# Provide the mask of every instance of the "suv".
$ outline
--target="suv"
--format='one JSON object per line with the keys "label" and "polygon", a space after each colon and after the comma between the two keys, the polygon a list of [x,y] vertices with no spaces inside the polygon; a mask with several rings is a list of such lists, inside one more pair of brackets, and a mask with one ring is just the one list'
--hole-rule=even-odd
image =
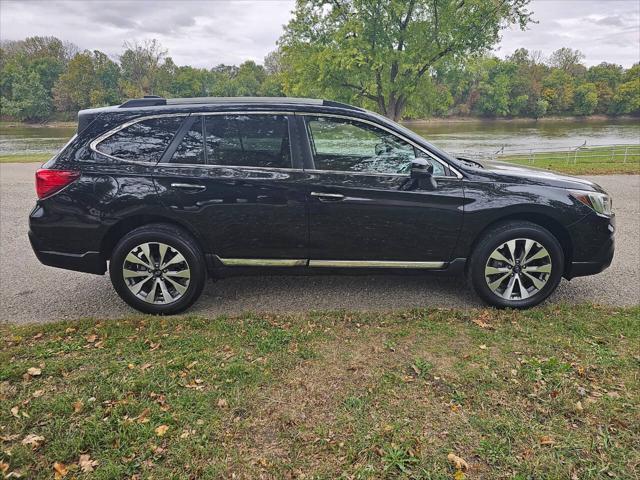
{"label": "suv", "polygon": [[214,98],[172,99],[145,97],[116,106],[79,111],[77,135],[36,173],[37,203],[30,215],[29,239],[38,258],[45,265],[98,274],[109,272],[114,288],[126,303],[143,312],[166,315],[183,311],[199,298],[207,276],[214,278],[267,270],[276,273],[339,272],[427,272],[465,275],[483,301],[498,307],[524,308],[539,304],[555,290],[561,279],[598,273],[610,265],[614,250],[614,221],[609,194],[590,181],[502,163],[479,162],[451,157],[411,131],[373,112],[330,101],[287,98]]}

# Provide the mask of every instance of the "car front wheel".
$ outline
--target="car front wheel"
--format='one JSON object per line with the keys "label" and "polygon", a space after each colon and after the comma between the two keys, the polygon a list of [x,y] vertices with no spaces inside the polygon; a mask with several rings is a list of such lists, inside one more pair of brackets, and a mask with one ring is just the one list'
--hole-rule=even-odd
{"label": "car front wheel", "polygon": [[142,312],[154,314],[174,314],[183,311],[193,304],[201,294],[206,278],[205,264],[202,253],[194,240],[184,231],[171,225],[155,224],[137,228],[124,237],[116,246],[113,252],[109,266],[110,276],[115,289],[122,299],[132,307]]}
{"label": "car front wheel", "polygon": [[560,244],[553,234],[539,225],[522,221],[515,221],[499,225],[484,234],[478,243],[472,255],[469,271],[469,279],[475,291],[485,302],[496,307],[527,308],[541,303],[555,290],[561,280],[564,264],[564,254]]}

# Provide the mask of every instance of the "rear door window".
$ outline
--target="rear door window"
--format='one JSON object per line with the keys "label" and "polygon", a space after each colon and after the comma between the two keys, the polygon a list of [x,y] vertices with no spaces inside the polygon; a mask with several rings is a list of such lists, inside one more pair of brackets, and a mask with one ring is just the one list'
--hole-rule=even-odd
{"label": "rear door window", "polygon": [[268,168],[291,168],[291,156],[287,117],[283,115],[253,114],[249,115],[215,115],[205,116],[205,140],[207,163],[212,165],[257,167]]}
{"label": "rear door window", "polygon": [[174,136],[185,117],[179,116],[175,117],[166,117],[147,119],[128,126],[114,133],[96,145],[96,151],[124,160],[153,163],[158,162]]}
{"label": "rear door window", "polygon": [[171,159],[171,163],[175,163],[195,165],[202,165],[206,163],[202,125],[202,116],[197,116],[189,120],[193,122],[191,126],[182,139]]}

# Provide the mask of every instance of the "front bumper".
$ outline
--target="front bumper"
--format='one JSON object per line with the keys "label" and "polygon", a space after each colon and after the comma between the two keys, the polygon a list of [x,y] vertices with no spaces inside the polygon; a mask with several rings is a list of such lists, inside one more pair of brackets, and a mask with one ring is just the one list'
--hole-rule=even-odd
{"label": "front bumper", "polygon": [[611,265],[615,249],[615,217],[607,218],[601,217],[594,214],[576,224],[570,229],[573,239],[574,249],[572,262],[568,265],[564,275],[569,280],[575,277],[593,275],[601,272]]}
{"label": "front bumper", "polygon": [[106,271],[106,262],[99,252],[93,252],[91,251],[78,254],[74,253],[69,253],[47,250],[43,249],[37,236],[31,231],[29,231],[29,240],[36,256],[41,263],[48,266],[89,273],[103,275]]}

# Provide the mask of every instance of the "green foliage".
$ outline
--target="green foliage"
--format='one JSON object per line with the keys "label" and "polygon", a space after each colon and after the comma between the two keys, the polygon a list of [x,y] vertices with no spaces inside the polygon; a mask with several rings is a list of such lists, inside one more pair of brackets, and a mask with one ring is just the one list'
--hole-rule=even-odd
{"label": "green foliage", "polygon": [[530,15],[526,8],[530,0],[506,0],[499,3],[482,0],[469,0],[465,2],[454,0],[382,0],[375,2],[360,0],[337,2],[325,0],[298,0],[294,14],[279,42],[282,58],[285,92],[289,94],[317,94],[362,103],[373,107],[390,118],[397,119],[401,117],[405,109],[414,99],[424,77],[431,75],[436,68],[448,60],[467,57],[484,51],[497,43],[501,29],[515,22],[524,28],[529,21]]}
{"label": "green foliage", "polygon": [[584,83],[576,88],[574,100],[574,110],[577,115],[589,115],[595,112],[598,102],[598,93],[596,85],[592,83]]}
{"label": "green foliage", "polygon": [[[209,69],[176,65],[163,47],[155,40],[138,43],[125,43],[123,52],[116,60],[99,51],[83,51],[54,37],[32,37],[19,41],[4,41],[0,50],[0,112],[3,117],[23,121],[45,121],[55,116],[71,118],[80,109],[117,104],[129,98],[155,94],[170,97],[227,96],[304,96],[337,100],[372,109],[393,118],[417,119],[438,116],[530,117],[539,118],[549,115],[588,115],[596,113],[614,115],[640,115],[640,63],[626,70],[621,66],[604,62],[588,69],[581,64],[583,56],[580,51],[564,48],[553,53],[548,61],[543,61],[541,53],[520,48],[505,60],[485,54],[485,47],[492,44],[503,24],[528,22],[527,0],[509,0],[496,11],[493,2],[475,1],[459,3],[448,0],[381,0],[375,5],[369,0],[327,3],[323,0],[299,0],[294,17],[279,42],[279,48],[266,56],[263,65],[248,60],[238,66],[219,65]],[[471,23],[484,15],[488,18],[482,27]]]}

